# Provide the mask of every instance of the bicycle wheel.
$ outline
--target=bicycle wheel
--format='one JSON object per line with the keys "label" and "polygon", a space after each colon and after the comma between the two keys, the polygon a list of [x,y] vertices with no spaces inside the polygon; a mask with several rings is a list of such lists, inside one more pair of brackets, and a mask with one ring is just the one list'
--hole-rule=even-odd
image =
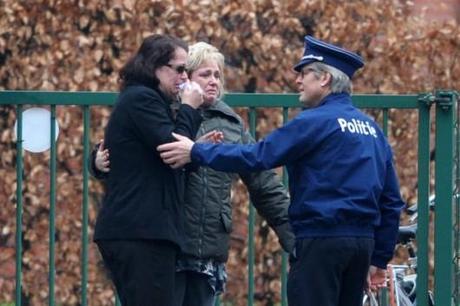
{"label": "bicycle wheel", "polygon": [[397,305],[400,306],[412,306],[414,305],[407,295],[403,288],[401,287],[401,283],[399,282],[397,282],[395,288],[395,294],[397,301]]}

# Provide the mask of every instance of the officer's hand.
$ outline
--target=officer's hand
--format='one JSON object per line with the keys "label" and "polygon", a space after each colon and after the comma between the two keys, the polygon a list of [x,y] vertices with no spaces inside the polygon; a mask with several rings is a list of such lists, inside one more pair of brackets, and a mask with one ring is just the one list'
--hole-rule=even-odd
{"label": "officer's hand", "polygon": [[386,270],[374,266],[370,266],[368,274],[367,282],[368,288],[372,290],[373,291],[375,291],[386,286],[387,281]]}
{"label": "officer's hand", "polygon": [[177,139],[177,141],[169,143],[163,144],[157,147],[157,151],[159,151],[163,162],[171,166],[171,168],[176,169],[183,167],[187,163],[191,162],[191,152],[192,148],[195,143],[193,141],[186,137],[178,134],[172,133],[173,137]]}

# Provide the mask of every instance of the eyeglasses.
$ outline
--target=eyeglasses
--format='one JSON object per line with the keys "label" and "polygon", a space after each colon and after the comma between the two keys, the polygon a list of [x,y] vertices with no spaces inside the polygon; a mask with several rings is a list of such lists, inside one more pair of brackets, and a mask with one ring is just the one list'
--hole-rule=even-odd
{"label": "eyeglasses", "polygon": [[171,64],[165,64],[165,66],[167,66],[174,70],[179,74],[184,74],[182,73],[187,72],[187,69],[185,65],[180,65],[176,66]]}
{"label": "eyeglasses", "polygon": [[311,72],[315,72],[316,70],[307,67],[307,68],[302,69],[299,73],[302,78],[304,77]]}

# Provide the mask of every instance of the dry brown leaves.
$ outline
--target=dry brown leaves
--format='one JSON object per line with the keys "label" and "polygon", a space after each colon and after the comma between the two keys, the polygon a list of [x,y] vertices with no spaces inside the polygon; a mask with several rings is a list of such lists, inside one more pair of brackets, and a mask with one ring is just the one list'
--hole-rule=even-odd
{"label": "dry brown leaves", "polygon": [[[117,72],[145,36],[154,33],[166,33],[179,36],[190,43],[201,40],[207,41],[219,48],[227,58],[226,83],[228,91],[263,92],[295,92],[296,88],[291,68],[302,53],[304,35],[310,34],[359,52],[366,59],[366,66],[354,79],[354,88],[356,93],[414,93],[430,91],[437,88],[460,88],[460,31],[457,23],[432,24],[408,15],[412,9],[410,1],[403,5],[397,0],[336,1],[326,0],[301,1],[259,0],[252,1],[170,0],[113,0],[101,1],[79,0],[75,1],[43,0],[26,1],[4,0],[0,2],[0,89],[117,91]],[[58,304],[78,306],[80,290],[82,174],[82,111],[77,107],[57,107],[61,131],[58,142],[56,217],[56,296]],[[24,154],[23,212],[24,248],[24,292],[32,305],[46,305],[47,291],[49,197],[49,154]],[[16,182],[16,156],[12,128],[15,118],[13,108],[0,107],[0,301],[12,301],[14,294],[14,269]],[[229,283],[225,300],[240,306],[246,304],[247,284],[247,228],[248,200],[244,186],[238,184],[233,192],[235,222],[228,265]],[[262,219],[258,218],[256,229],[255,297],[258,304],[267,305],[280,301],[280,250],[275,236]],[[395,152],[404,197],[412,201],[415,197],[416,159],[416,113],[409,111],[392,111],[389,133]],[[91,243],[88,292],[91,305],[113,305],[111,286],[102,270],[98,252]],[[95,142],[101,139],[111,109],[103,107],[93,107],[91,114],[91,140]],[[282,118],[280,111],[260,110],[257,132],[260,137],[281,124]],[[90,237],[103,191],[100,182],[90,181]]]}

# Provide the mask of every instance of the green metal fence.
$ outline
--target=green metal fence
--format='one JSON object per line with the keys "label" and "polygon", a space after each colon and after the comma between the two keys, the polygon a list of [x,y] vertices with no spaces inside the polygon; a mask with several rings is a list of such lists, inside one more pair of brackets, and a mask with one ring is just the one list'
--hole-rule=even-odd
{"label": "green metal fence", "polygon": [[[434,282],[435,304],[444,306],[459,305],[460,271],[459,267],[460,255],[460,240],[459,236],[460,220],[460,198],[454,195],[459,194],[460,176],[459,155],[460,141],[459,130],[458,93],[454,91],[439,91],[421,95],[354,95],[353,100],[358,107],[381,112],[381,124],[386,133],[391,122],[391,110],[413,110],[418,112],[418,226],[417,239],[418,255],[417,306],[428,306],[429,268],[429,218],[430,174],[430,148],[434,147],[436,152],[434,172],[436,201],[435,219]],[[16,305],[21,305],[22,269],[22,218],[23,202],[22,187],[23,183],[22,126],[22,113],[26,105],[50,106],[52,123],[56,115],[56,106],[77,105],[82,108],[83,135],[82,142],[84,150],[83,161],[87,161],[89,149],[90,111],[91,106],[112,105],[116,98],[116,93],[102,92],[51,92],[29,91],[0,91],[0,105],[15,106],[18,125],[16,171],[17,176],[16,207],[16,286],[15,295]],[[241,94],[233,93],[226,95],[225,101],[231,106],[248,108],[250,130],[255,135],[257,116],[257,109],[266,107],[282,109],[284,123],[288,120],[288,109],[299,107],[297,94]],[[55,305],[55,243],[56,155],[55,126],[51,123],[50,142],[50,182],[49,245],[49,305]],[[83,166],[82,228],[81,239],[82,246],[81,279],[81,305],[88,305],[87,289],[88,281],[88,170],[85,162]],[[251,205],[249,213],[248,245],[248,305],[254,305],[254,228],[255,212]],[[284,253],[280,274],[282,281],[282,306],[287,305],[286,289],[287,261]],[[435,144],[430,143],[430,132],[435,130]],[[431,113],[435,113],[435,122],[431,122]],[[283,181],[287,183],[286,176]]]}

